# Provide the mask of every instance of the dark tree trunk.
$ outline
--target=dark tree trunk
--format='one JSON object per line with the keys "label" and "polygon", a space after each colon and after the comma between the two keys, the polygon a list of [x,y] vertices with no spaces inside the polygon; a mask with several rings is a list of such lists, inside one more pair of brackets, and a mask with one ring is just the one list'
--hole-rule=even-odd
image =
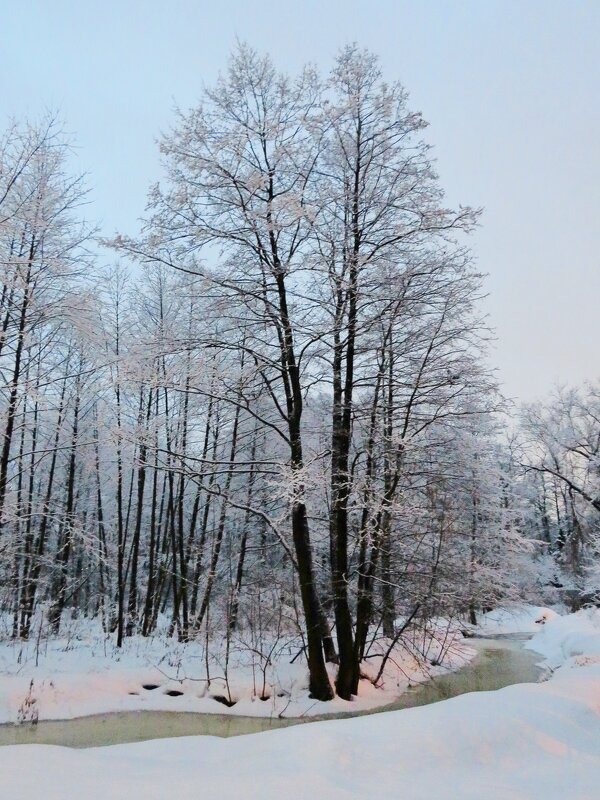
{"label": "dark tree trunk", "polygon": [[[146,434],[142,431],[138,457],[139,461],[137,475],[136,511],[132,541],[130,576],[126,632],[126,636],[132,636],[137,628],[138,620],[138,589],[137,580],[141,530],[144,502],[144,495],[146,476],[146,468],[147,446],[144,438]],[[148,427],[152,404],[152,390],[149,390],[146,417],[146,432]],[[143,402],[143,388],[140,393],[140,400],[139,427],[141,430]]]}
{"label": "dark tree trunk", "polygon": [[81,375],[78,374],[76,383],[71,442],[67,479],[67,487],[64,523],[62,527],[56,559],[59,572],[54,594],[54,602],[50,609],[48,617],[49,623],[54,632],[58,635],[61,618],[65,606],[67,585],[68,567],[73,541],[76,463],[78,436],[81,382]]}

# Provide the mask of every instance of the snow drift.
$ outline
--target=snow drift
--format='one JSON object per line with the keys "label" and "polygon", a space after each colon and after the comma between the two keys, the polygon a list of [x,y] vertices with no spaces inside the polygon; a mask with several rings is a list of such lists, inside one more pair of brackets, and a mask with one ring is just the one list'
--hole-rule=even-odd
{"label": "snow drift", "polygon": [[225,800],[242,797],[246,800],[305,800],[320,797],[330,800],[357,800],[376,795],[379,800],[431,800],[432,796],[453,800],[527,800],[593,800],[598,797],[600,771],[600,612],[589,611],[547,621],[530,645],[552,659],[556,669],[549,682],[514,686],[499,691],[468,694],[434,705],[373,716],[327,722],[224,740],[201,736],[79,751],[34,745],[0,749],[0,785],[12,800],[35,800],[43,790],[45,800],[162,800],[175,792],[179,800],[196,800],[200,796]]}

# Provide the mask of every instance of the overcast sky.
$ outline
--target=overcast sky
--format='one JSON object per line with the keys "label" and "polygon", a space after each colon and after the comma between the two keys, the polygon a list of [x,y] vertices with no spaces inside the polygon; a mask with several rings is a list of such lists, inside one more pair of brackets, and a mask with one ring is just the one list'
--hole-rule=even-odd
{"label": "overcast sky", "polygon": [[411,103],[431,124],[426,136],[435,147],[439,172],[450,202],[485,207],[482,227],[471,240],[480,269],[488,274],[486,307],[498,338],[494,358],[506,393],[525,402],[548,393],[555,382],[573,383],[600,376],[600,0],[332,0],[0,0],[0,121],[3,127],[9,117],[38,116],[43,109],[58,109],[77,140],[79,168],[89,172],[93,203],[89,210],[106,234],[131,232],[143,211],[147,186],[161,175],[155,138],[170,125],[174,103],[185,108],[196,103],[202,83],[212,83],[238,38],[271,53],[278,67],[292,72],[309,60],[327,68],[336,50],[354,40],[380,54],[385,77],[402,80],[411,94]]}

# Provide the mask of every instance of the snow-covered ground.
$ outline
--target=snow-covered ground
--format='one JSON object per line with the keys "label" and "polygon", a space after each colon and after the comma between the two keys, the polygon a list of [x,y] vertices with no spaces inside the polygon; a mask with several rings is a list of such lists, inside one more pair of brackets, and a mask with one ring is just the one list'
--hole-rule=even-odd
{"label": "snow-covered ground", "polygon": [[493,636],[517,633],[537,633],[545,623],[558,618],[559,614],[551,609],[544,607],[528,605],[515,605],[505,608],[499,608],[482,615],[473,629],[477,635]]}
{"label": "snow-covered ground", "polygon": [[[240,640],[231,644],[227,671],[225,655],[212,646],[208,667],[210,684],[206,681],[207,669],[206,651],[202,642],[179,644],[172,639],[135,637],[126,640],[123,648],[119,649],[87,620],[87,627],[75,625],[67,638],[17,643],[6,641],[0,644],[0,723],[34,720],[66,719],[100,713],[141,710],[212,713],[267,717],[280,715],[290,717],[351,713],[391,703],[411,685],[464,666],[476,654],[456,628],[450,631],[445,623],[411,647],[396,647],[376,688],[369,679],[361,680],[358,696],[351,703],[337,698],[327,703],[317,702],[308,696],[306,664],[301,657],[290,663],[298,652],[298,642],[263,645],[259,652]],[[364,675],[374,679],[381,663],[376,644],[362,669]],[[426,652],[426,659],[414,655],[419,648]],[[224,698],[234,705],[225,705],[215,698]],[[437,664],[443,651],[443,664]]]}
{"label": "snow-covered ground", "polygon": [[[556,616],[551,623],[541,628],[535,636],[527,643],[527,647],[543,655],[546,659],[545,666],[552,671],[561,668],[561,675],[571,670],[578,670],[581,666],[600,665],[600,610],[591,608],[564,616]],[[599,705],[598,710],[600,714],[600,698],[598,698]]]}
{"label": "snow-covered ground", "polygon": [[0,748],[0,796],[12,800],[164,800],[175,795],[179,800],[203,798],[255,800],[305,800],[320,797],[329,800],[346,800],[376,797],[380,800],[427,800],[438,797],[447,800],[594,800],[600,795],[600,611],[588,611],[546,621],[529,645],[551,659],[555,672],[548,682],[514,686],[499,691],[468,694],[428,706],[372,716],[324,722],[224,740],[200,736],[78,751],[39,745]]}

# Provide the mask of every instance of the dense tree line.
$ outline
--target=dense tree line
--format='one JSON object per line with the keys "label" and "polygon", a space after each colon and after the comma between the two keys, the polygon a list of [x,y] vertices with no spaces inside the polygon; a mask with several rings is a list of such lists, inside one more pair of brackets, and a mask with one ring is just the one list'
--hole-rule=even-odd
{"label": "dense tree line", "polygon": [[600,602],[600,583],[598,569],[600,550],[600,391],[597,384],[589,384],[577,389],[560,388],[548,402],[533,404],[523,409],[517,445],[524,471],[529,522],[546,562],[547,580],[557,591],[555,595],[574,607],[586,602]]}
{"label": "dense tree line", "polygon": [[[548,427],[539,415],[527,419],[546,460],[534,462],[501,441],[499,428],[503,405],[486,364],[487,329],[478,309],[483,284],[463,241],[478,219],[476,210],[446,208],[419,114],[410,111],[404,87],[383,82],[375,57],[352,46],[342,51],[328,77],[308,68],[293,79],[277,73],[270,60],[240,46],[223,78],[163,138],[164,182],[152,188],[142,236],[105,241],[110,269],[91,246],[93,234],[79,219],[85,191],[81,180],[68,176],[69,148],[55,123],[15,126],[5,136],[0,149],[1,368],[0,539],[1,601],[14,637],[29,638],[34,621],[57,634],[66,613],[98,617],[119,645],[132,634],[151,635],[163,619],[178,638],[226,636],[261,625],[302,639],[314,698],[329,699],[333,693],[325,661],[337,663],[336,693],[347,699],[357,691],[361,662],[376,635],[393,642],[411,627],[439,617],[477,618],[478,611],[526,592],[534,558],[543,558],[541,539],[565,553],[581,552],[584,503],[597,512],[591,475],[598,472],[593,418],[577,416],[585,446],[557,453],[543,437]],[[556,521],[533,542],[530,528]]]}

